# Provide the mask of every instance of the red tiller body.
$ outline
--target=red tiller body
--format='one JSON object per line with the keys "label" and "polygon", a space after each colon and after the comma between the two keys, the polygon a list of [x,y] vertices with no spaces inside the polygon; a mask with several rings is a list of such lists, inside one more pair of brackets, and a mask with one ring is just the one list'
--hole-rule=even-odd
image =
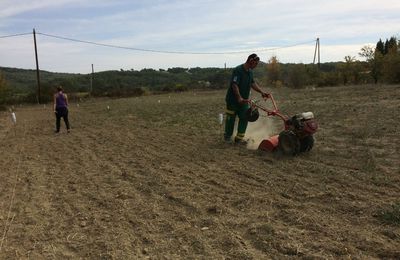
{"label": "red tiller body", "polygon": [[[318,125],[314,118],[306,119],[301,120],[302,124],[301,130],[297,129],[294,125],[294,117],[291,118],[285,115],[280,112],[272,95],[270,95],[269,98],[264,98],[264,102],[265,101],[270,98],[273,108],[271,109],[267,108],[257,104],[259,102],[252,102],[252,107],[257,108],[265,112],[269,116],[277,116],[283,120],[284,124],[284,130],[292,130],[300,139],[306,136],[314,134],[318,129]],[[258,149],[266,151],[274,151],[278,147],[279,141],[279,135],[274,135],[262,141],[259,146]]]}

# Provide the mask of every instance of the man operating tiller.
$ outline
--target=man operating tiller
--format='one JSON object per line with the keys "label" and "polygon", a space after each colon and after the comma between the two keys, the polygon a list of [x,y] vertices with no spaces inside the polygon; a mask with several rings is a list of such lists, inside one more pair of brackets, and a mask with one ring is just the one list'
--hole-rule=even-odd
{"label": "man operating tiller", "polygon": [[260,58],[255,54],[248,55],[248,57],[246,62],[234,68],[226,96],[226,117],[224,139],[227,142],[231,142],[235,123],[236,115],[239,119],[237,130],[237,134],[234,138],[234,144],[245,144],[247,143],[244,138],[248,123],[248,118],[246,114],[250,106],[250,101],[249,97],[251,88],[260,93],[263,98],[268,98],[270,94],[262,91],[258,85],[254,80],[252,70],[258,65]]}

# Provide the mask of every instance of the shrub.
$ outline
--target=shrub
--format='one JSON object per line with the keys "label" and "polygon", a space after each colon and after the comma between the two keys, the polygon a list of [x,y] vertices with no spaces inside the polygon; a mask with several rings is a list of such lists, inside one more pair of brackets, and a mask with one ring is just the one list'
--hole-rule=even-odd
{"label": "shrub", "polygon": [[7,86],[7,83],[4,77],[0,71],[0,105],[4,105],[6,102],[8,98],[9,94],[9,90]]}
{"label": "shrub", "polygon": [[272,83],[277,81],[281,79],[281,68],[280,63],[276,56],[272,56],[268,61],[267,66],[267,75],[269,83]]}
{"label": "shrub", "polygon": [[392,53],[390,53],[384,56],[383,61],[383,77],[385,81],[386,82],[390,84],[395,84],[400,83],[400,54],[396,52]]}
{"label": "shrub", "polygon": [[307,75],[305,66],[303,64],[300,64],[296,65],[292,65],[288,70],[288,74],[286,78],[286,82],[289,87],[295,88],[299,88],[304,87],[307,83]]}
{"label": "shrub", "polygon": [[318,77],[317,86],[321,87],[324,86],[336,86],[340,84],[341,80],[339,75],[335,72],[323,72],[325,73],[321,73],[319,79]]}
{"label": "shrub", "polygon": [[189,89],[185,86],[181,84],[176,84],[174,88],[174,91],[177,92],[183,92],[188,90]]}

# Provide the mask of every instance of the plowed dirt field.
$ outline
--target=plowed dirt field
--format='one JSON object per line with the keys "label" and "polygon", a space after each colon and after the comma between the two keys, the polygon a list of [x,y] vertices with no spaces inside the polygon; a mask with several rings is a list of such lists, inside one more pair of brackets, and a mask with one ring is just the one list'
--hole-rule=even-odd
{"label": "plowed dirt field", "polygon": [[7,259],[214,259],[349,258],[363,259],[384,258],[400,259],[400,123],[400,86],[359,86],[295,90],[283,89],[271,89],[281,111],[290,115],[301,112],[313,111],[319,123],[314,149],[309,153],[291,158],[283,158],[254,149],[261,139],[279,131],[283,125],[279,119],[263,117],[249,126],[247,136],[253,145],[246,147],[227,144],[222,141],[223,129],[218,120],[218,114],[224,112],[224,91],[191,92],[120,99],[94,99],[70,104],[71,133],[67,134],[63,123],[61,134],[53,134],[55,121],[51,105],[19,106],[15,108],[18,123],[13,127],[9,112],[0,112],[0,259]]}

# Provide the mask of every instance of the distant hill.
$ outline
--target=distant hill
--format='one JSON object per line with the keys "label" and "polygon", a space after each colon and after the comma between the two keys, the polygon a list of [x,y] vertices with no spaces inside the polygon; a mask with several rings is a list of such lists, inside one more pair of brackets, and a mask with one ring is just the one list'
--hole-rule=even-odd
{"label": "distant hill", "polygon": [[[179,85],[189,88],[194,87],[198,87],[202,85],[215,87],[219,84],[225,84],[221,79],[225,79],[229,80],[230,69],[210,68],[193,68],[189,69],[183,68],[171,68],[167,70],[162,70],[144,69],[140,71],[131,70],[107,71],[94,73],[93,84],[93,91],[106,91],[115,88],[119,89],[124,88],[145,88],[151,90],[160,90],[173,88]],[[91,74],[58,73],[45,71],[40,70],[40,76],[41,84],[45,87],[51,87],[60,84],[70,91],[90,91]],[[36,70],[0,67],[0,71],[5,78],[9,87],[14,91],[20,93],[35,91],[37,85],[36,74]],[[222,85],[217,87],[224,87]]]}
{"label": "distant hill", "polygon": [[[4,67],[0,67],[0,71],[5,78],[9,87],[13,89],[13,91],[20,92],[26,92],[36,88],[37,84],[36,74],[36,70],[28,69],[24,69]],[[40,75],[41,81],[46,84],[49,82],[52,82],[63,79],[69,79],[77,77],[81,77],[84,76],[80,74],[62,73],[51,72],[40,70]]]}
{"label": "distant hill", "polygon": [[[146,92],[170,92],[183,91],[191,89],[216,89],[227,88],[231,76],[232,68],[181,68],[178,67],[165,70],[143,69],[139,71],[133,70],[117,70],[98,72],[93,74],[93,81],[91,74],[68,73],[59,73],[40,70],[41,94],[41,100],[51,100],[54,90],[57,85],[62,85],[68,93],[89,92],[95,96],[122,96],[141,95]],[[337,84],[340,80],[336,74],[332,74],[333,78],[318,73],[317,66],[313,64],[279,64],[279,79],[275,81],[268,78],[267,65],[266,63],[261,62],[254,71],[254,75],[257,82],[261,85],[265,86],[273,84],[284,85],[296,88],[309,85],[332,85]],[[31,69],[22,69],[16,68],[0,67],[0,72],[5,80],[10,95],[6,99],[23,102],[34,102],[37,98],[37,86],[36,71]],[[333,62],[321,64],[319,72],[327,73],[335,72],[340,62]]]}

